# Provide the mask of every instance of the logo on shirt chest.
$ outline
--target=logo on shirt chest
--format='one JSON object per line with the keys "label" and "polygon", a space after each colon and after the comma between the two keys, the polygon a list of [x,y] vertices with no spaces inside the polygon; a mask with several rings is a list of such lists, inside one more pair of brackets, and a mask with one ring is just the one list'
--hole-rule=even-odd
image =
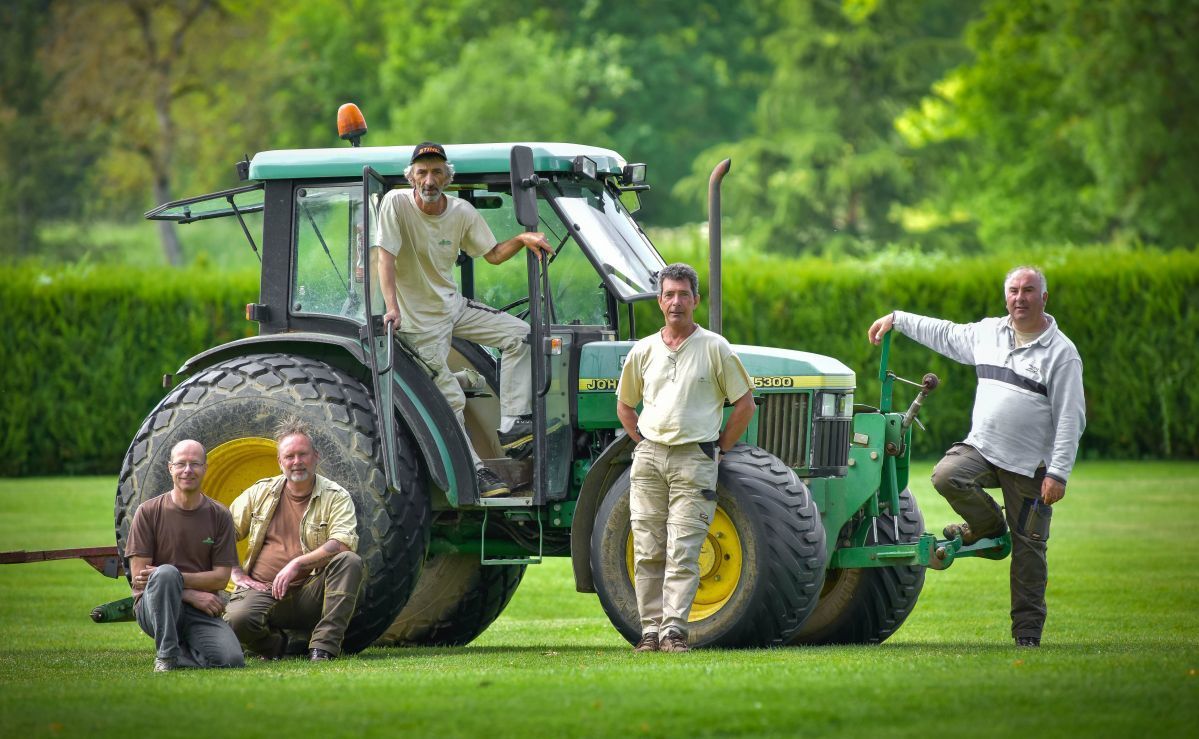
{"label": "logo on shirt chest", "polygon": [[438,241],[438,246],[453,246],[453,241],[446,239],[442,239]]}
{"label": "logo on shirt chest", "polygon": [[1024,373],[1029,377],[1040,382],[1041,378],[1041,373],[1039,365],[1034,361],[1031,360],[1026,362],[1023,368]]}
{"label": "logo on shirt chest", "polygon": [[215,544],[215,543],[214,539],[210,536],[205,539],[201,542],[203,544],[210,545],[210,546]]}

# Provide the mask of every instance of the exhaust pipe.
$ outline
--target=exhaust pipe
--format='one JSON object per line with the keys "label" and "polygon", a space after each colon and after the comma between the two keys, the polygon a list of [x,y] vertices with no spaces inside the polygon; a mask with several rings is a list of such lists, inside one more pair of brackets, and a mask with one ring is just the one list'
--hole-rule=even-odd
{"label": "exhaust pipe", "polygon": [[708,226],[709,230],[709,323],[708,330],[722,335],[721,245],[721,205],[720,192],[721,182],[730,169],[732,159],[724,159],[714,169],[710,177],[708,202],[709,208]]}

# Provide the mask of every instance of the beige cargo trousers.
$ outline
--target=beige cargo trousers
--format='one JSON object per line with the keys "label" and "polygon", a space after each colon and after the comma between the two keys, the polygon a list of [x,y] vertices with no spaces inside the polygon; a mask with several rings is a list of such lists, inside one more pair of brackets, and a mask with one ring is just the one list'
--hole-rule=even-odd
{"label": "beige cargo trousers", "polygon": [[[500,350],[500,403],[502,416],[520,416],[532,413],[531,360],[530,346],[524,341],[530,330],[529,325],[516,317],[489,306],[457,295],[449,319],[425,330],[400,330],[399,336],[435,374],[434,382],[448,401],[464,431],[465,394],[447,365],[452,338],[457,337]],[[482,462],[472,446],[468,444],[476,467]]]}
{"label": "beige cargo trousers", "polygon": [[716,508],[718,464],[695,443],[670,446],[644,439],[635,447],[630,474],[630,513],[634,554],[634,581],[642,634],[675,631],[687,636],[687,621],[700,582],[699,557]]}

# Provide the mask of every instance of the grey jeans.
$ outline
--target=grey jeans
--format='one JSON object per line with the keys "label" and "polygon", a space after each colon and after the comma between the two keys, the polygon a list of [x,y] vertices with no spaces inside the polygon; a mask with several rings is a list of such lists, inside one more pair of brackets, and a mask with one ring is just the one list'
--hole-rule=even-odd
{"label": "grey jeans", "polygon": [[[1012,535],[1012,554],[1010,575],[1012,635],[1017,638],[1028,636],[1040,638],[1047,613],[1045,594],[1047,582],[1047,543],[1053,508],[1040,501],[1041,485],[1045,475],[1044,467],[1040,468],[1032,478],[1002,469],[992,464],[970,445],[959,443],[951,447],[935,468],[932,477],[933,485],[974,532],[985,535],[997,532],[1005,522]],[[1000,507],[984,488],[1001,488],[1004,500],[1004,511]]]}
{"label": "grey jeans", "polygon": [[136,620],[144,632],[154,638],[157,658],[176,659],[178,665],[186,667],[244,667],[244,658],[241,647],[232,629],[219,617],[211,616],[183,602],[182,595],[184,589],[183,576],[174,565],[159,565],[151,574],[144,592],[135,609]]}

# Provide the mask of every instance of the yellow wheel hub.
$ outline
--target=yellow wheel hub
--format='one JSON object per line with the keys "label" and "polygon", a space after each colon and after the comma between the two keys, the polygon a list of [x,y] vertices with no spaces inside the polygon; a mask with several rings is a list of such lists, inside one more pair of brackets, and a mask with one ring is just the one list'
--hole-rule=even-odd
{"label": "yellow wheel hub", "polygon": [[[228,506],[246,489],[260,479],[280,474],[277,456],[277,445],[273,440],[256,437],[231,440],[209,451],[207,457],[208,465],[203,488],[208,496]],[[243,540],[238,545],[239,559],[244,562],[247,541]]]}
{"label": "yellow wheel hub", "polygon": [[[701,550],[699,560],[700,582],[689,617],[690,622],[699,621],[717,612],[727,604],[735,591],[741,575],[743,563],[743,551],[735,525],[725,512],[718,507]],[[634,552],[631,532],[627,544],[626,560],[629,579],[633,582]]]}

